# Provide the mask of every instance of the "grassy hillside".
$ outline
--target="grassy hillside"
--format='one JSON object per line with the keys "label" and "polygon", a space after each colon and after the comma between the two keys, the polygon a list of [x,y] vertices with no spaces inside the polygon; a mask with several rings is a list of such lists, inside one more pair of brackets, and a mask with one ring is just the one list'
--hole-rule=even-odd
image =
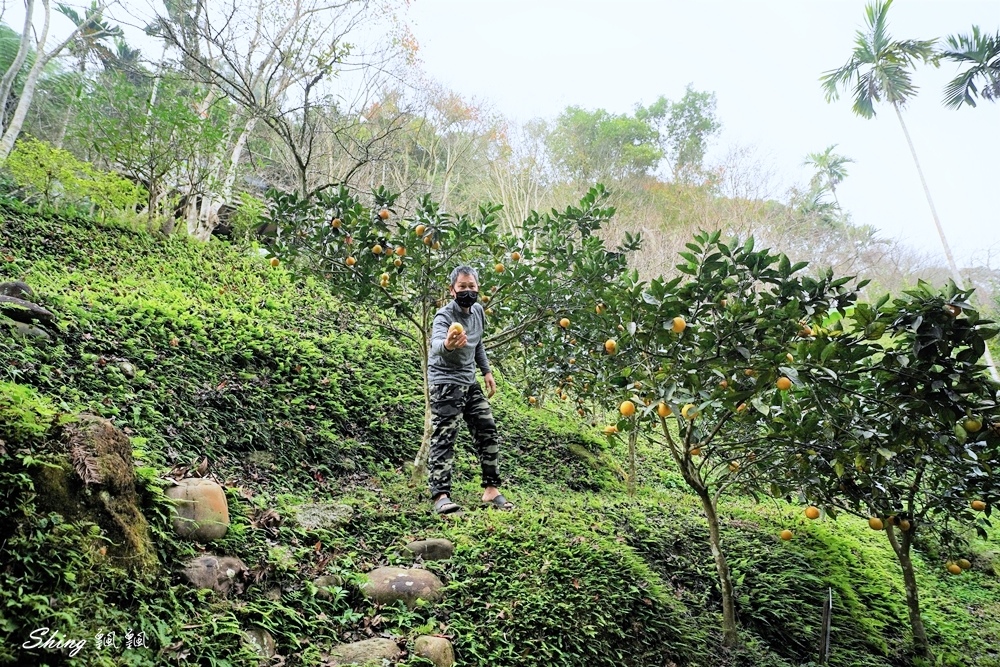
{"label": "grassy hillside", "polygon": [[[503,440],[502,462],[508,496],[521,506],[515,514],[475,510],[445,520],[430,514],[424,488],[411,488],[405,468],[422,435],[422,402],[417,355],[370,326],[362,305],[342,303],[318,281],[295,282],[248,250],[216,241],[202,244],[84,220],[41,216],[8,202],[0,206],[0,280],[23,280],[36,290],[36,302],[56,313],[59,332],[51,341],[0,335],[0,664],[257,665],[260,660],[241,639],[241,630],[259,626],[273,633],[285,665],[316,665],[333,644],[384,635],[411,642],[419,634],[438,633],[452,638],[460,664],[497,667],[539,665],[803,665],[816,657],[822,600],[831,586],[835,593],[832,665],[910,665],[901,578],[884,537],[851,520],[807,522],[796,507],[732,498],[724,501],[723,537],[732,558],[745,646],[730,653],[718,649],[719,601],[700,508],[656,451],[641,450],[643,483],[636,497],[626,496],[619,477],[621,452],[571,415],[524,406],[515,377],[507,377],[494,404]],[[61,415],[81,412],[107,417],[130,437],[157,565],[138,567],[105,541],[109,528],[62,502],[64,488],[81,486],[59,438]],[[1000,561],[998,545],[978,542],[972,572],[949,578],[931,557],[918,561],[928,630],[944,665],[1000,666]],[[206,457],[209,475],[225,485],[233,524],[224,539],[209,546],[214,553],[239,556],[252,571],[244,586],[224,600],[182,584],[178,570],[203,548],[173,535],[162,480],[196,467]],[[403,563],[402,548],[411,538],[449,537],[458,547],[452,560],[425,564],[447,584],[443,602],[411,608],[370,603],[357,590],[358,575],[380,565]],[[342,528],[307,530],[287,519],[299,504],[331,498],[354,508],[354,519]],[[78,655],[21,647],[41,626],[90,641]],[[479,491],[474,457],[466,449],[458,462],[457,501],[473,506]],[[319,575],[338,575],[344,583],[323,596],[312,581]],[[128,630],[147,634],[149,646],[127,649],[120,646]],[[94,636],[115,631],[118,646],[97,648]],[[797,538],[783,543],[776,533],[788,526]],[[412,656],[404,664],[430,664]]]}

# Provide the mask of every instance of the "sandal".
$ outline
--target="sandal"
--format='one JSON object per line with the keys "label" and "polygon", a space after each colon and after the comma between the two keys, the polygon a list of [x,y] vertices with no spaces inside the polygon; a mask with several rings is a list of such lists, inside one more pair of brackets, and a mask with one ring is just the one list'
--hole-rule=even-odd
{"label": "sandal", "polygon": [[483,501],[481,505],[488,507],[492,507],[502,511],[509,511],[515,509],[516,505],[506,499],[502,494],[499,494],[490,501]]}
{"label": "sandal", "polygon": [[447,496],[443,496],[433,503],[433,509],[437,514],[442,515],[448,514],[460,511],[460,506],[455,503]]}

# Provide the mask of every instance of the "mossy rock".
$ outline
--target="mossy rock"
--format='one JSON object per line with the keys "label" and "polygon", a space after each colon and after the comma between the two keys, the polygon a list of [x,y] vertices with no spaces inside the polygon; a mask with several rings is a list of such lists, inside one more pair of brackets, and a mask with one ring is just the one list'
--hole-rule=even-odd
{"label": "mossy rock", "polygon": [[32,476],[40,509],[60,513],[67,521],[88,520],[97,524],[108,539],[107,556],[117,565],[135,573],[152,573],[160,569],[147,520],[140,510],[130,443],[127,437],[106,419],[81,414],[76,421],[65,424],[60,431],[60,440],[65,452],[51,455],[47,464],[32,468]]}

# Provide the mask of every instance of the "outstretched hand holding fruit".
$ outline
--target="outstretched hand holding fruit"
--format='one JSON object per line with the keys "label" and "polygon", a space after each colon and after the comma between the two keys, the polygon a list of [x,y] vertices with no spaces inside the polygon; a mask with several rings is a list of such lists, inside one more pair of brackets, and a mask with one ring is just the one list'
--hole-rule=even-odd
{"label": "outstretched hand holding fruit", "polygon": [[448,335],[444,342],[444,346],[446,350],[451,351],[464,347],[467,343],[468,339],[463,326],[456,322],[449,326]]}

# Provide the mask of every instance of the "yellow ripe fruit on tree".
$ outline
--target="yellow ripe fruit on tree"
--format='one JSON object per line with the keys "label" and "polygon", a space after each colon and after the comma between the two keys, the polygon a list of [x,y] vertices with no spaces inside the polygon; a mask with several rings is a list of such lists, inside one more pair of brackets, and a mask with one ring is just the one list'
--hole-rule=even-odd
{"label": "yellow ripe fruit on tree", "polygon": [[617,351],[617,345],[616,341],[612,339],[608,339],[604,344],[604,348],[607,354],[614,355]]}
{"label": "yellow ripe fruit on tree", "polygon": [[782,540],[787,541],[792,539],[793,535],[792,530],[786,529],[780,532],[780,537]]}
{"label": "yellow ripe fruit on tree", "polygon": [[970,505],[973,510],[978,511],[984,511],[987,506],[985,502],[981,500],[973,500]]}
{"label": "yellow ripe fruit on tree", "polygon": [[963,422],[963,428],[969,433],[975,433],[979,432],[982,428],[982,421],[978,419],[974,418],[969,418]]}
{"label": "yellow ripe fruit on tree", "polygon": [[684,419],[693,421],[697,416],[698,412],[694,404],[689,403],[683,406],[681,414]]}
{"label": "yellow ripe fruit on tree", "polygon": [[379,217],[383,220],[387,220],[390,216],[390,211],[386,208],[384,208],[379,211]]}
{"label": "yellow ripe fruit on tree", "polygon": [[671,328],[673,332],[679,334],[683,332],[687,326],[685,321],[683,317],[678,316],[672,319],[672,326]]}
{"label": "yellow ripe fruit on tree", "polygon": [[422,224],[418,224],[414,230],[416,236],[423,236],[423,235],[426,230],[426,226]]}
{"label": "yellow ripe fruit on tree", "polygon": [[273,267],[278,267],[280,263],[280,260],[276,257],[270,259],[270,265]]}
{"label": "yellow ripe fruit on tree", "polygon": [[664,402],[660,402],[657,406],[657,413],[660,417],[664,418],[670,415],[672,412],[671,408]]}
{"label": "yellow ripe fruit on tree", "polygon": [[431,245],[432,249],[435,250],[439,250],[441,247],[441,243],[438,241],[434,241]]}
{"label": "yellow ripe fruit on tree", "polygon": [[595,307],[595,312],[599,315],[603,315],[606,310],[606,306],[602,303],[598,303]]}
{"label": "yellow ripe fruit on tree", "polygon": [[352,256],[348,256],[345,260],[346,265],[349,266],[354,266],[356,262],[356,259]]}
{"label": "yellow ripe fruit on tree", "polygon": [[498,273],[503,273],[505,269],[504,265],[499,263],[498,262],[495,266],[495,271]]}
{"label": "yellow ripe fruit on tree", "polygon": [[880,518],[876,517],[871,517],[868,522],[870,529],[878,531],[883,530],[884,526],[883,522]]}
{"label": "yellow ripe fruit on tree", "polygon": [[787,377],[783,377],[778,378],[776,382],[776,387],[782,391],[786,391],[790,389],[792,385],[792,381]]}
{"label": "yellow ripe fruit on tree", "polygon": [[691,457],[692,456],[700,456],[702,452],[701,448],[699,447],[695,447],[690,450]]}
{"label": "yellow ripe fruit on tree", "polygon": [[741,403],[738,407],[737,405],[736,412],[738,413],[742,413],[746,411],[747,407],[746,403]]}
{"label": "yellow ripe fruit on tree", "polygon": [[616,425],[608,425],[603,428],[603,434],[610,435],[618,432],[618,429]]}
{"label": "yellow ripe fruit on tree", "polygon": [[570,321],[569,319],[564,317],[559,320],[559,326],[563,328],[568,328],[570,325]]}
{"label": "yellow ripe fruit on tree", "polygon": [[428,235],[423,237],[423,243],[426,245],[430,246],[432,242],[432,235]]}
{"label": "yellow ripe fruit on tree", "polygon": [[528,400],[529,404],[533,405],[537,404],[537,398],[534,396],[530,396]]}
{"label": "yellow ripe fruit on tree", "polygon": [[340,228],[342,223],[341,219],[336,217],[331,220],[331,227],[336,228]]}
{"label": "yellow ripe fruit on tree", "polygon": [[395,254],[400,257],[405,256],[406,252],[406,248],[403,246],[398,246],[395,250]]}
{"label": "yellow ripe fruit on tree", "polygon": [[634,415],[636,410],[635,404],[631,401],[627,400],[621,403],[619,410],[622,415],[626,417],[630,417]]}
{"label": "yellow ripe fruit on tree", "polygon": [[521,259],[521,255],[519,252],[515,251],[511,253],[511,260],[515,262],[519,261]]}
{"label": "yellow ripe fruit on tree", "polygon": [[820,510],[814,506],[810,506],[805,509],[805,514],[808,518],[814,520],[820,517]]}
{"label": "yellow ripe fruit on tree", "polygon": [[901,531],[905,532],[909,531],[911,526],[910,522],[906,519],[902,519],[899,523],[899,527]]}
{"label": "yellow ripe fruit on tree", "polygon": [[372,252],[373,254],[378,255],[382,253],[383,251],[383,247],[379,244],[375,244],[372,248]]}

